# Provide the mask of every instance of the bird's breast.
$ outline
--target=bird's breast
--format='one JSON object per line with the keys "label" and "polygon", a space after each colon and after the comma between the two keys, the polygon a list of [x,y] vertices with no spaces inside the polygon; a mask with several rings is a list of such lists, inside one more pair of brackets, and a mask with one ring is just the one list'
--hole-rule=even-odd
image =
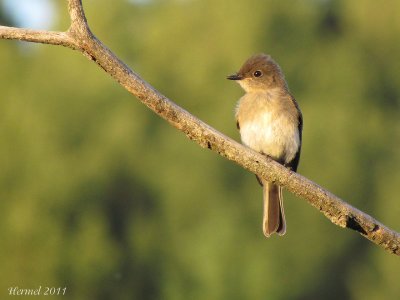
{"label": "bird's breast", "polygon": [[290,107],[281,101],[272,101],[264,96],[254,95],[246,95],[241,98],[238,104],[236,115],[238,121],[240,125],[240,133],[242,142],[249,147],[259,152],[269,155],[274,159],[281,162],[286,163],[290,162],[295,156],[300,146],[300,140],[298,127],[297,112],[290,109]]}

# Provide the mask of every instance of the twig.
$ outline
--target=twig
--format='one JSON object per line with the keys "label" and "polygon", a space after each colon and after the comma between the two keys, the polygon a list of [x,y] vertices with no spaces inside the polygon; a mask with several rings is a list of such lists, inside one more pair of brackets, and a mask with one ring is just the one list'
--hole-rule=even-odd
{"label": "twig", "polygon": [[322,212],[327,218],[340,227],[352,229],[358,232],[363,236],[391,253],[400,255],[400,234],[390,229],[367,214],[353,207],[308,179],[287,169],[274,161],[232,140],[192,115],[164,96],[142,79],[119,59],[91,33],[84,12],[81,0],[68,0],[68,9],[71,20],[71,27],[65,32],[40,31],[0,26],[0,38],[56,45],[60,45],[77,50],[95,62],[126,89],[143,103],[173,126],[183,132],[192,140],[199,144],[202,148],[207,148],[230,160],[235,162],[244,168],[268,180],[280,184],[296,195],[307,200],[313,206]]}
{"label": "twig", "polygon": [[50,31],[36,30],[17,28],[14,27],[0,26],[0,39],[8,39],[25,41],[30,42],[47,44],[56,45],[60,45],[74,49],[76,49],[74,41],[67,33]]}

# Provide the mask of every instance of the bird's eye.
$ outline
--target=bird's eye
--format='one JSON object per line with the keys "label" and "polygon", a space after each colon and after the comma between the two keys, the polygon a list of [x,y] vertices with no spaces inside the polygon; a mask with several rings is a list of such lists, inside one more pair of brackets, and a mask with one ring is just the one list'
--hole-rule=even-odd
{"label": "bird's eye", "polygon": [[258,77],[262,76],[262,72],[259,70],[258,70],[253,73],[254,77]]}

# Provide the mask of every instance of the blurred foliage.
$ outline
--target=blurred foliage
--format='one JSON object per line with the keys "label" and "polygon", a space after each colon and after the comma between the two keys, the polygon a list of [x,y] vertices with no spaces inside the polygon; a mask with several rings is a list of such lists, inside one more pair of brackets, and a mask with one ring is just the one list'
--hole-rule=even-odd
{"label": "blurred foliage", "polygon": [[[69,299],[396,299],[400,293],[398,259],[355,233],[335,226],[304,201],[285,193],[288,233],[284,238],[275,237],[265,240],[261,230],[261,190],[252,174],[193,143],[142,105],[95,65],[76,52],[58,47],[0,41],[0,171],[0,228],[1,299],[9,287],[66,286]],[[220,0],[98,1],[88,0],[84,3],[93,32],[124,61],[166,96],[219,130],[238,140],[232,109],[243,92],[224,77],[238,69],[247,57],[256,52],[268,52],[279,62],[302,109],[304,118],[304,142],[299,172],[399,232],[400,134],[400,2],[392,0],[382,3],[370,0],[364,2],[323,0],[291,1],[263,0],[233,1]],[[64,1],[57,1],[59,18],[53,30],[64,30],[69,26]],[[7,19],[2,11],[0,21]]]}

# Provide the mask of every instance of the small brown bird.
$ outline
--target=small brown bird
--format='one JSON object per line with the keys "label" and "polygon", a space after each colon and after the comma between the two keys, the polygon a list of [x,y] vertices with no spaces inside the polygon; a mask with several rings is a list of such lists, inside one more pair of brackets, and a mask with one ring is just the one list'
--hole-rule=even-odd
{"label": "small brown bird", "polygon": [[[239,101],[236,108],[236,116],[237,126],[240,131],[242,143],[255,150],[270,157],[276,161],[296,172],[299,161],[301,148],[303,123],[301,111],[296,101],[289,91],[283,74],[280,67],[269,55],[259,54],[251,57],[247,60],[236,74],[228,76],[227,79],[237,81],[246,93]],[[286,224],[283,205],[282,188],[257,176],[258,180],[263,187],[264,210],[263,215],[263,234],[268,237],[275,232],[283,236],[286,231]]]}

